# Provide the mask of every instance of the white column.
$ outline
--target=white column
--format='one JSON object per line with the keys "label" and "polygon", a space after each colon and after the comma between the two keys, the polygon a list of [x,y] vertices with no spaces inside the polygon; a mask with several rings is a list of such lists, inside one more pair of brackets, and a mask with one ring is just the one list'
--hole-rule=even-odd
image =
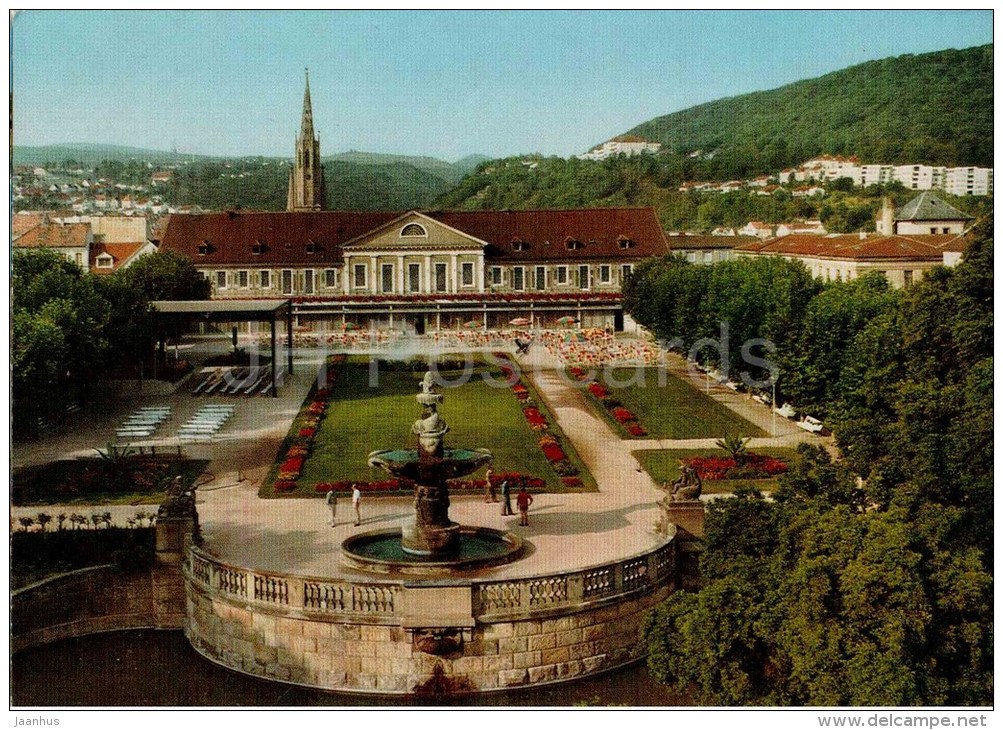
{"label": "white column", "polygon": [[431,256],[426,254],[424,258],[425,278],[425,288],[424,293],[432,293],[431,276]]}
{"label": "white column", "polygon": [[397,260],[398,273],[397,277],[398,285],[398,293],[403,294],[406,292],[405,277],[405,261],[403,255],[398,255]]}
{"label": "white column", "polygon": [[452,270],[452,274],[451,278],[452,282],[452,292],[455,293],[459,291],[458,282],[458,274],[457,270],[458,266],[458,255],[454,253],[450,259],[450,265]]}
{"label": "white column", "polygon": [[346,257],[342,274],[343,286],[343,294],[347,295],[351,294],[352,289],[351,286],[351,273],[352,265],[350,257]]}
{"label": "white column", "polygon": [[478,292],[483,293],[485,290],[485,270],[483,253],[478,255],[475,266],[475,272],[477,288]]}
{"label": "white column", "polygon": [[378,292],[379,281],[378,274],[379,276],[377,258],[376,256],[370,256],[370,266],[372,274],[368,281],[369,287],[368,286],[369,292],[374,294]]}

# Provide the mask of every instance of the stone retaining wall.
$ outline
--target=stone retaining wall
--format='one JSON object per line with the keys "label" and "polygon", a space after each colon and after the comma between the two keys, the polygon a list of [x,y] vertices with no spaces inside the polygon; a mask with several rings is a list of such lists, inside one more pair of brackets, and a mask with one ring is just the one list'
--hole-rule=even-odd
{"label": "stone retaining wall", "polygon": [[393,693],[413,692],[425,683],[445,682],[451,691],[487,691],[561,681],[609,670],[642,658],[645,652],[639,633],[646,613],[670,594],[675,584],[675,546],[671,540],[652,552],[580,572],[496,582],[453,581],[430,584],[396,582],[320,583],[316,579],[256,573],[220,563],[197,548],[189,548],[186,566],[188,620],[184,631],[193,647],[212,662],[255,676],[328,690]]}
{"label": "stone retaining wall", "polygon": [[155,567],[147,570],[125,572],[111,565],[83,569],[45,580],[11,593],[11,652],[63,639],[108,631],[143,628],[179,629],[184,626],[184,587],[181,572],[176,568]]}

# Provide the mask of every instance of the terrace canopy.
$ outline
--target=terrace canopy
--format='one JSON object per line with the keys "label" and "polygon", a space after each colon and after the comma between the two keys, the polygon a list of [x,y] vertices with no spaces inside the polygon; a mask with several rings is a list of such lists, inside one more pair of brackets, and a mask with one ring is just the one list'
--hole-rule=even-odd
{"label": "terrace canopy", "polygon": [[151,307],[157,318],[159,351],[163,352],[165,348],[165,332],[167,325],[199,321],[204,322],[270,322],[271,328],[272,376],[272,396],[277,398],[277,375],[278,365],[276,357],[277,334],[276,323],[279,318],[285,318],[287,338],[287,371],[293,374],[292,310],[291,299],[262,299],[257,300],[203,300],[153,301]]}

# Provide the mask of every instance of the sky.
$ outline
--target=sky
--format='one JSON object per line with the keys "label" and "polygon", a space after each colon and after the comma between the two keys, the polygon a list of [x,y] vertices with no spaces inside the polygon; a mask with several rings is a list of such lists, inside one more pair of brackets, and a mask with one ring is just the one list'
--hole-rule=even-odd
{"label": "sky", "polygon": [[438,157],[452,162],[471,153],[500,157],[530,153],[570,157],[650,119],[714,99],[772,88],[874,59],[992,43],[993,11],[54,11],[36,10],[19,14],[11,25],[11,88],[14,94],[14,144],[100,143],[225,156],[291,156],[300,121],[304,67],[309,67],[315,126],[324,156],[351,150]]}

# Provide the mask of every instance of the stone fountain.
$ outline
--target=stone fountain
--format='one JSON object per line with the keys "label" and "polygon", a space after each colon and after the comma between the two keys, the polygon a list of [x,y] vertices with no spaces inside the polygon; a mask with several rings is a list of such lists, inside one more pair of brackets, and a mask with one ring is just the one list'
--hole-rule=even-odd
{"label": "stone fountain", "polygon": [[447,573],[506,562],[518,557],[523,543],[516,535],[487,528],[462,526],[450,519],[447,480],[469,475],[491,462],[492,454],[486,449],[449,448],[443,443],[449,428],[440,412],[444,397],[435,384],[433,373],[429,371],[424,374],[416,399],[422,410],[421,415],[413,424],[411,430],[417,441],[417,449],[376,450],[369,454],[368,463],[399,478],[404,478],[415,482],[414,515],[397,530],[370,532],[348,538],[343,544],[344,555],[351,566],[380,572],[427,573]]}

